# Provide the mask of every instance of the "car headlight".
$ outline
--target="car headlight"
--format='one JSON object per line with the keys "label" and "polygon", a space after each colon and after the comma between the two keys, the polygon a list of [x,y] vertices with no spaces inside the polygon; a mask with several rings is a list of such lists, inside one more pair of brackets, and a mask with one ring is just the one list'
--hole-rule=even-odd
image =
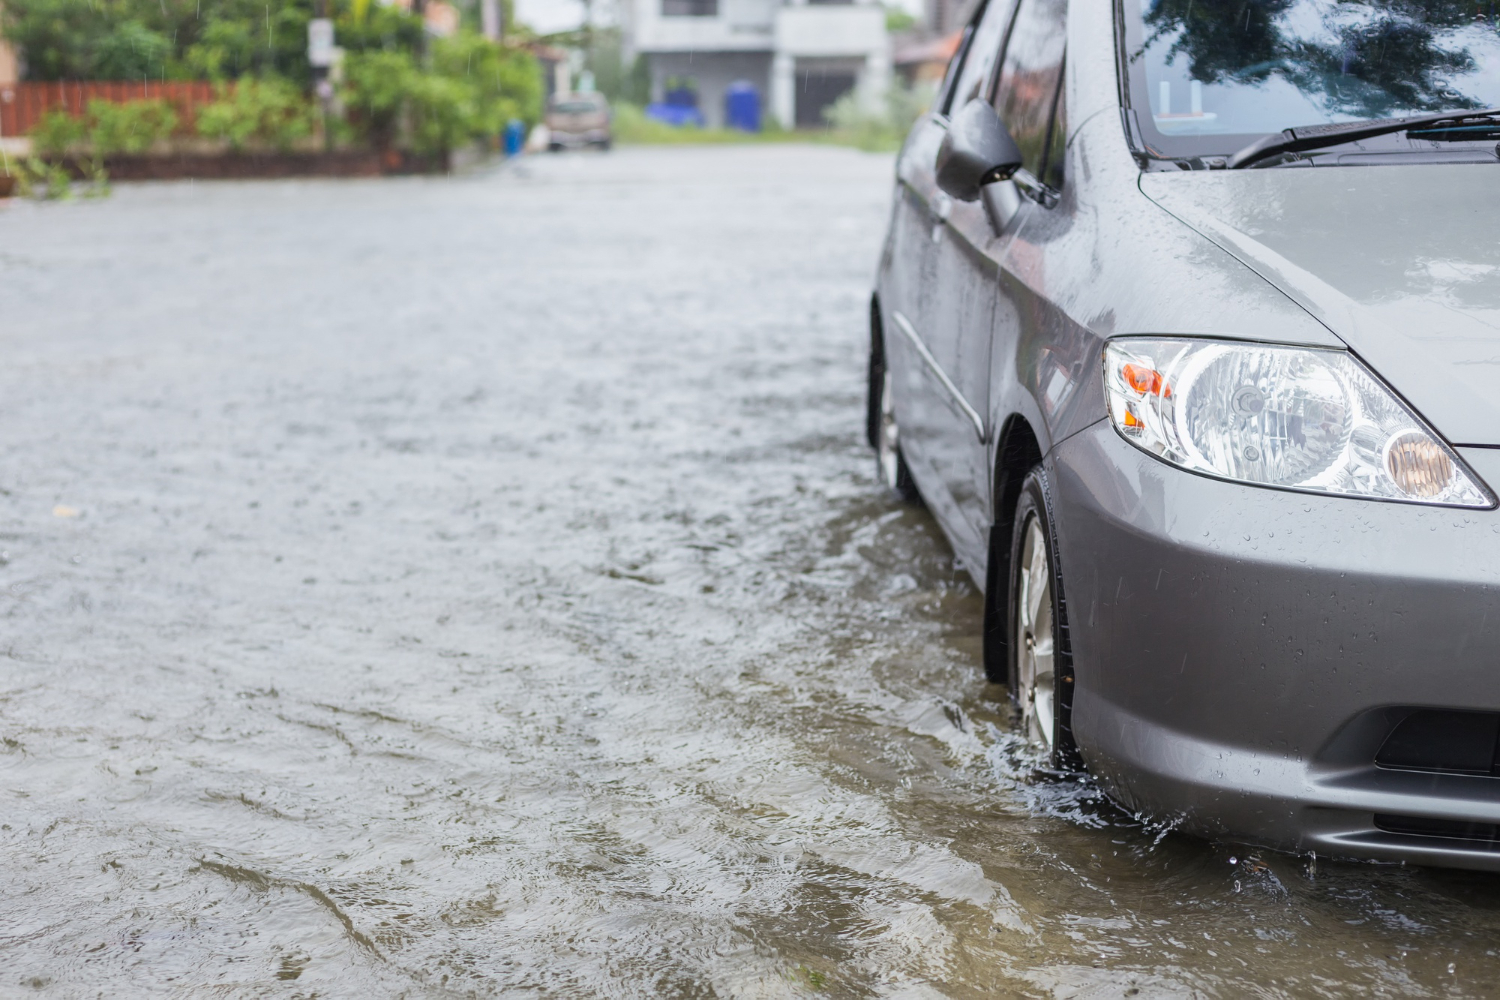
{"label": "car headlight", "polygon": [[1189,470],[1236,481],[1294,490],[1464,507],[1493,507],[1494,497],[1426,423],[1347,352],[1207,340],[1129,337],[1108,341],[1105,351],[1105,384],[1112,424],[1128,441],[1166,461]]}

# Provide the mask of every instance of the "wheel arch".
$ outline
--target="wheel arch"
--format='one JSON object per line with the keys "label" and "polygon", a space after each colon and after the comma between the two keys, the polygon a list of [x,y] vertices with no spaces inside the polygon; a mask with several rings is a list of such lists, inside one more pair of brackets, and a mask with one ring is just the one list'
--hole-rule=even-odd
{"label": "wheel arch", "polygon": [[1026,417],[1014,412],[1004,422],[996,441],[991,499],[992,513],[987,556],[983,632],[983,659],[986,672],[992,681],[1003,682],[1009,671],[1009,644],[1008,599],[1011,580],[1010,553],[1015,515],[1023,483],[1031,470],[1042,461],[1043,454],[1037,436]]}

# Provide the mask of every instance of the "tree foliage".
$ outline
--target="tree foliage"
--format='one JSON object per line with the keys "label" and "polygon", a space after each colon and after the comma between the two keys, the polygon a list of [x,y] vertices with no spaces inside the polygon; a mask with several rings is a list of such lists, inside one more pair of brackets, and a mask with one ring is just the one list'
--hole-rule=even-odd
{"label": "tree foliage", "polygon": [[233,149],[240,150],[250,145],[269,146],[285,151],[298,141],[312,135],[315,127],[315,112],[313,106],[296,86],[285,80],[269,77],[261,80],[243,79],[232,90],[221,85],[218,100],[198,110],[198,133],[208,138],[227,140]]}
{"label": "tree foliage", "polygon": [[497,134],[512,117],[532,124],[540,117],[541,79],[535,60],[525,51],[500,48],[471,32],[462,31],[452,37],[433,41],[428,65],[422,68],[409,52],[375,47],[347,55],[345,101],[373,144],[384,149],[402,144],[422,153],[446,152],[473,138]]}
{"label": "tree foliage", "polygon": [[311,16],[311,0],[280,0],[270,5],[258,0],[6,0],[0,30],[23,51],[30,80],[84,79],[107,80],[232,78],[247,74],[274,74],[302,82],[307,79],[306,26]]}
{"label": "tree foliage", "polygon": [[144,100],[119,103],[91,99],[83,116],[73,116],[59,110],[48,112],[30,133],[37,151],[54,158],[86,150],[97,158],[119,153],[140,154],[171,135],[178,124],[178,115],[169,103],[158,100]]}
{"label": "tree foliage", "polygon": [[[251,146],[286,148],[313,132],[316,119],[306,47],[313,0],[24,0],[5,0],[0,29],[23,50],[29,79],[203,79],[238,84],[221,89],[218,100],[200,113],[200,131],[239,148]],[[396,5],[360,0],[332,0],[336,43],[346,52],[343,96],[353,132],[380,148],[405,147],[424,153],[443,153],[478,137],[497,135],[511,118],[533,123],[540,117],[542,88],[539,68],[529,52],[488,42],[468,24],[477,16],[468,10],[459,31],[449,38],[428,38],[420,17]],[[61,136],[71,126],[49,119],[42,132]]]}

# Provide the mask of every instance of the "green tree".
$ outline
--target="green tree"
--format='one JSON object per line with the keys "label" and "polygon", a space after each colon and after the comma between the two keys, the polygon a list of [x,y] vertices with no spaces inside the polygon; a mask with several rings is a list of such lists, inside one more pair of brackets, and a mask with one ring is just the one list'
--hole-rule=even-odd
{"label": "green tree", "polygon": [[0,25],[7,39],[18,45],[25,54],[28,75],[31,79],[50,80],[91,77],[99,43],[112,27],[108,14],[90,0],[10,0],[0,12]]}
{"label": "green tree", "polygon": [[916,27],[918,18],[901,6],[887,4],[886,8],[885,23],[887,32],[896,33],[908,31]]}
{"label": "green tree", "polygon": [[497,134],[512,117],[533,125],[541,116],[542,82],[538,64],[528,51],[497,46],[475,32],[462,31],[451,37],[438,41],[432,48],[432,70],[443,77],[461,81],[473,89],[476,103],[476,123],[480,134]]}
{"label": "green tree", "polygon": [[540,115],[541,82],[535,61],[527,52],[500,47],[466,29],[450,38],[437,40],[431,46],[429,66],[423,71],[409,52],[374,49],[352,53],[346,59],[346,101],[356,122],[376,148],[389,148],[405,144],[424,154],[444,153],[474,139],[497,134],[511,117],[533,124]]}
{"label": "green tree", "polygon": [[306,25],[311,16],[312,0],[198,0],[6,0],[0,32],[25,52],[28,78],[40,80],[79,79],[203,78],[224,79],[249,74],[272,74],[306,84],[309,75],[306,60]]}
{"label": "green tree", "polygon": [[116,25],[97,40],[93,57],[93,76],[102,79],[135,80],[145,78],[160,78],[165,75],[166,65],[173,54],[170,40],[160,32],[135,19],[128,19]]}

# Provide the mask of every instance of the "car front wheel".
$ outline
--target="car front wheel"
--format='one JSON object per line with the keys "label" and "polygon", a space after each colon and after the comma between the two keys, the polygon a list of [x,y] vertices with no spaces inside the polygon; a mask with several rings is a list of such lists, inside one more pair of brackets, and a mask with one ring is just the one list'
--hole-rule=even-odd
{"label": "car front wheel", "polygon": [[1070,733],[1073,681],[1072,661],[1054,531],[1047,500],[1048,486],[1045,472],[1039,467],[1027,476],[1017,505],[1011,552],[1010,621],[1010,690],[1021,716],[1024,735],[1048,756],[1055,767],[1077,766],[1077,755]]}

